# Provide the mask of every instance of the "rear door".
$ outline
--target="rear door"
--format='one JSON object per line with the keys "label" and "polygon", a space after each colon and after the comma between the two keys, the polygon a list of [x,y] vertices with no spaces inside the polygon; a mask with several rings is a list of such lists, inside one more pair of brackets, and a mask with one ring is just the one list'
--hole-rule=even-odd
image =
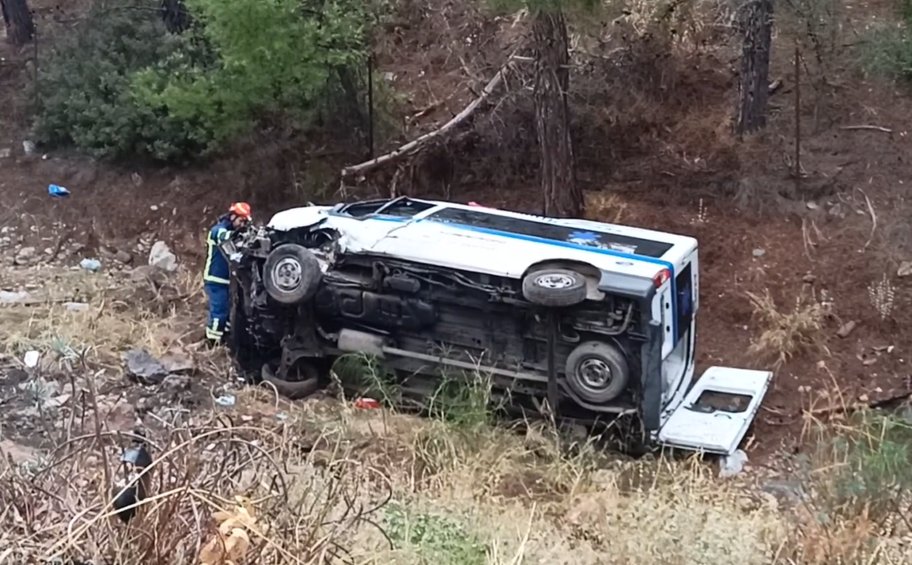
{"label": "rear door", "polygon": [[749,428],[768,389],[772,376],[772,372],[719,367],[711,367],[705,372],[688,393],[681,404],[669,418],[659,432],[659,440],[666,445],[687,449],[727,455],[735,451]]}

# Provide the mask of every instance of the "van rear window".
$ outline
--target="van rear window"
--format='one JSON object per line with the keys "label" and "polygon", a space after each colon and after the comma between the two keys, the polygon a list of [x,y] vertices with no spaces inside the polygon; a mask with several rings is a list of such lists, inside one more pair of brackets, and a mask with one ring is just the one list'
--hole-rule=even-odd
{"label": "van rear window", "polygon": [[471,227],[494,230],[520,235],[540,238],[555,241],[643,256],[658,258],[664,255],[672,246],[671,244],[614,234],[496,215],[477,211],[454,208],[447,208],[430,215],[427,219],[448,223],[453,223]]}

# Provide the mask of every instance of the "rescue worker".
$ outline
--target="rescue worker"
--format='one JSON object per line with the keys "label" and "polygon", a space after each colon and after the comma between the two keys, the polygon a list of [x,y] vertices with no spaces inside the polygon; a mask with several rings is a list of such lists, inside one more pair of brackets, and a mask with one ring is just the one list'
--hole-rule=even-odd
{"label": "rescue worker", "polygon": [[230,271],[227,259],[218,246],[231,237],[232,233],[246,225],[251,220],[251,206],[245,202],[238,202],[231,205],[228,212],[220,217],[218,221],[207,233],[207,255],[204,274],[204,287],[209,304],[209,314],[206,329],[207,342],[211,345],[221,344],[229,322],[229,282]]}

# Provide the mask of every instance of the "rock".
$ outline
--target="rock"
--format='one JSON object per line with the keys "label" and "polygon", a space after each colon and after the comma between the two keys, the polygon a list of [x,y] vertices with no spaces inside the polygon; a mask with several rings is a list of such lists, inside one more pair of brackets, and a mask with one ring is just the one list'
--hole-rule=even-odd
{"label": "rock", "polygon": [[98,249],[98,253],[103,259],[112,260],[115,258],[116,251],[115,250],[101,244]]}
{"label": "rock", "polygon": [[23,150],[26,155],[31,155],[35,153],[36,147],[35,142],[28,140],[24,140],[22,143]]}
{"label": "rock", "polygon": [[1,149],[0,150],[0,158],[5,159],[5,158],[9,158],[11,154],[11,149],[9,148],[3,148]]}
{"label": "rock", "polygon": [[0,291],[0,304],[13,304],[27,302],[31,299],[31,295],[25,291],[20,291],[16,292],[10,291]]}
{"label": "rock", "polygon": [[74,312],[83,312],[89,310],[89,304],[85,303],[77,302],[67,302],[63,304],[67,311]]}
{"label": "rock", "polygon": [[124,356],[128,375],[134,378],[143,384],[160,384],[168,374],[168,372],[163,365],[146,351],[141,349],[134,349],[127,352]]}
{"label": "rock", "polygon": [[840,327],[837,332],[837,336],[841,338],[845,338],[849,336],[854,330],[857,326],[857,323],[854,321],[849,321]]}
{"label": "rock", "polygon": [[138,266],[129,271],[130,280],[134,282],[145,282],[160,286],[166,282],[167,278],[167,274],[164,272],[149,266]]}
{"label": "rock", "polygon": [[169,373],[176,374],[192,372],[195,366],[191,357],[185,353],[179,352],[172,352],[162,357],[161,362],[162,364]]}
{"label": "rock", "polygon": [[132,263],[134,257],[129,252],[122,250],[117,250],[114,256],[114,260],[125,265]]}
{"label": "rock", "polygon": [[71,399],[72,395],[68,393],[64,393],[53,397],[47,400],[44,406],[47,408],[59,408],[63,406]]}
{"label": "rock", "polygon": [[819,204],[816,203],[812,201],[808,201],[806,205],[809,210],[816,210],[820,208]]}
{"label": "rock", "polygon": [[137,187],[141,187],[143,183],[143,179],[142,176],[135,172],[134,171],[131,175],[131,180],[134,186]]}
{"label": "rock", "polygon": [[766,252],[765,249],[759,248],[757,248],[753,250],[752,254],[754,258],[759,258],[764,256]]}
{"label": "rock", "polygon": [[177,258],[163,241],[156,241],[152,247],[149,256],[148,264],[157,269],[169,273],[174,273],[177,269]]}
{"label": "rock", "polygon": [[743,471],[745,463],[747,463],[748,459],[747,454],[741,449],[737,450],[729,456],[723,457],[720,460],[720,478],[726,478],[733,477],[739,474]]}
{"label": "rock", "polygon": [[26,265],[33,261],[36,255],[36,249],[33,247],[22,247],[17,253],[14,260],[14,263],[21,266]]}
{"label": "rock", "polygon": [[191,386],[191,381],[189,377],[185,375],[181,375],[171,374],[166,377],[162,383],[163,388],[173,393],[176,393],[189,390]]}
{"label": "rock", "polygon": [[912,261],[902,261],[897,271],[897,276],[902,277],[907,277],[912,275]]}

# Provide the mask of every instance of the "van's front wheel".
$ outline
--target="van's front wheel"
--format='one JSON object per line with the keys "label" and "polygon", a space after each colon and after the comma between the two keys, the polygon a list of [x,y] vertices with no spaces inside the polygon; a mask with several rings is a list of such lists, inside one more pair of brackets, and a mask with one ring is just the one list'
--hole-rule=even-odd
{"label": "van's front wheel", "polygon": [[291,305],[307,301],[313,297],[318,288],[322,275],[319,263],[315,256],[308,249],[296,244],[284,244],[274,249],[267,258],[263,268],[263,276],[264,284],[267,294],[276,302],[287,305]]}

